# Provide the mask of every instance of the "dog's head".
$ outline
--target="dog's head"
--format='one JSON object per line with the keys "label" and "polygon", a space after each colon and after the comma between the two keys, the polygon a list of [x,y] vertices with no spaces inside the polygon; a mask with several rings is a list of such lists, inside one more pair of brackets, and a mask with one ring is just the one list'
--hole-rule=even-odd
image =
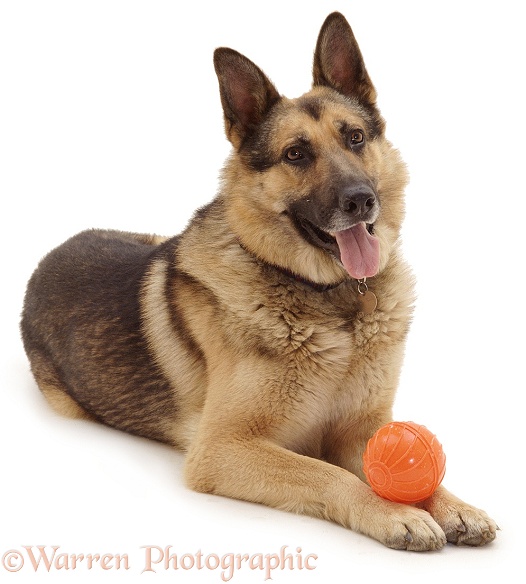
{"label": "dog's head", "polygon": [[258,67],[241,54],[226,48],[216,49],[214,62],[219,81],[227,137],[235,148],[225,168],[223,196],[229,199],[228,209],[230,225],[245,248],[264,261],[284,268],[313,282],[331,284],[350,276],[357,279],[374,276],[385,267],[398,237],[404,211],[403,192],[406,182],[405,168],[397,152],[384,137],[385,125],[376,104],[376,94],[350,26],[340,13],[332,13],[326,20],[321,29],[315,51],[313,71],[313,88],[301,97],[290,99],[280,96],[272,83]]}

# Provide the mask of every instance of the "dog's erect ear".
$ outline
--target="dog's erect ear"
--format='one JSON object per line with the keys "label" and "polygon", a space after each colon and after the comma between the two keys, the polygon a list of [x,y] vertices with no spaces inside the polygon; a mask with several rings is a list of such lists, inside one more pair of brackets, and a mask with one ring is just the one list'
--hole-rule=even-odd
{"label": "dog's erect ear", "polygon": [[369,77],[359,48],[351,28],[342,14],[335,12],[327,17],[320,31],[315,51],[313,69],[314,86],[328,86],[347,96],[356,98],[365,105],[374,105],[376,101],[376,91]]}
{"label": "dog's erect ear", "polygon": [[228,138],[237,149],[244,139],[251,134],[260,123],[271,108],[280,98],[279,94],[272,83],[260,69],[248,59],[236,51],[226,48],[217,48],[214,53],[214,65],[219,81],[221,101],[223,107],[225,122],[225,130]]}

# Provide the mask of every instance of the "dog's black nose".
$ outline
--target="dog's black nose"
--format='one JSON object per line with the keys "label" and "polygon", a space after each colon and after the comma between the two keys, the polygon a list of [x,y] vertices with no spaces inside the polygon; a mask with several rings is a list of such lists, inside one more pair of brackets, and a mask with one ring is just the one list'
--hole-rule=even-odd
{"label": "dog's black nose", "polygon": [[365,219],[367,215],[374,207],[376,203],[376,195],[369,185],[361,185],[347,188],[342,191],[339,198],[339,202],[341,210],[350,215],[358,219],[363,218]]}

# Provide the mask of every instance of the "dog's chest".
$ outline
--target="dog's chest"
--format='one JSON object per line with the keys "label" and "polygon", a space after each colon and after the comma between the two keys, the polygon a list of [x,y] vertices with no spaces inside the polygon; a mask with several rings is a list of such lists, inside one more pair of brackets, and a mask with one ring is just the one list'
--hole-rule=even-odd
{"label": "dog's chest", "polygon": [[395,305],[386,310],[380,301],[378,308],[371,314],[365,314],[344,299],[336,297],[337,302],[320,302],[318,298],[288,298],[289,302],[276,303],[260,312],[268,319],[266,324],[252,329],[266,332],[265,339],[273,349],[272,353],[277,370],[286,371],[287,383],[294,381],[296,392],[294,396],[295,412],[279,430],[281,442],[294,450],[312,454],[321,448],[325,431],[342,417],[354,417],[375,409],[389,397],[397,380],[409,314]]}
{"label": "dog's chest", "polygon": [[294,295],[284,292],[267,304],[258,316],[258,326],[252,329],[257,334],[262,333],[263,339],[270,349],[278,349],[281,355],[289,355],[292,359],[307,365],[311,363],[314,369],[324,365],[347,368],[350,363],[358,356],[369,352],[384,341],[388,341],[399,326],[390,312],[380,307],[371,314],[361,312],[355,298],[337,296],[324,298],[312,295]]}

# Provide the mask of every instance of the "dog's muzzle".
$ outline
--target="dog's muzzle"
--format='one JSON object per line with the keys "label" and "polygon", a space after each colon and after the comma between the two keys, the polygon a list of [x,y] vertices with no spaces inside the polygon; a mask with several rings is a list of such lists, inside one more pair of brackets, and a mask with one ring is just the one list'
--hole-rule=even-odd
{"label": "dog's muzzle", "polygon": [[370,277],[376,274],[379,266],[379,242],[374,235],[374,223],[378,218],[380,207],[377,194],[368,183],[361,182],[341,188],[336,196],[330,196],[331,204],[321,198],[314,196],[297,201],[290,207],[290,215],[301,236],[312,245],[328,251],[343,265],[348,273],[354,278]]}

